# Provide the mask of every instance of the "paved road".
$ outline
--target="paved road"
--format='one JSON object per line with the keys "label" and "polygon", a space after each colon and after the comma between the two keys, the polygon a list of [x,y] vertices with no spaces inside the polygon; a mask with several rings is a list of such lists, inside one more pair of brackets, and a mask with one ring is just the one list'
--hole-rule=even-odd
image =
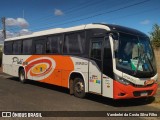
{"label": "paved road", "polygon": [[[147,101],[143,101],[139,99],[137,100],[124,100],[116,101],[96,95],[90,94],[89,93],[85,99],[83,99],[77,98],[68,94],[69,93],[68,89],[46,84],[33,81],[29,81],[25,84],[21,84],[18,80],[18,79],[7,75],[2,73],[0,73],[0,111],[145,111],[160,111],[160,109],[156,108],[157,107],[152,107],[148,104],[152,104],[152,100]],[[98,119],[102,120],[102,118],[86,118],[82,118],[88,120],[88,119],[95,120],[93,119]],[[135,118],[138,119],[145,119],[143,118]],[[125,119],[121,117],[120,117],[120,119]],[[129,119],[135,119],[133,117]],[[64,118],[67,119],[72,119],[70,118]],[[116,118],[111,118],[114,119],[118,119]],[[73,119],[77,119],[79,118],[75,118]],[[127,120],[130,118],[126,118]],[[106,120],[106,118],[103,118],[104,119]]]}

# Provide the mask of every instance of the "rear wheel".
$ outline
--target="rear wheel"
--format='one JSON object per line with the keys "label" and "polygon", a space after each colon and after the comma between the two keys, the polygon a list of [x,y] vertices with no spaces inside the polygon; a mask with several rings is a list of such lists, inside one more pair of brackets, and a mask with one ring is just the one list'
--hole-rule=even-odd
{"label": "rear wheel", "polygon": [[19,73],[19,79],[21,83],[25,83],[26,81],[25,77],[25,73],[24,69],[21,69]]}
{"label": "rear wheel", "polygon": [[75,78],[73,82],[73,92],[76,97],[83,98],[85,97],[85,87],[83,79],[79,78]]}

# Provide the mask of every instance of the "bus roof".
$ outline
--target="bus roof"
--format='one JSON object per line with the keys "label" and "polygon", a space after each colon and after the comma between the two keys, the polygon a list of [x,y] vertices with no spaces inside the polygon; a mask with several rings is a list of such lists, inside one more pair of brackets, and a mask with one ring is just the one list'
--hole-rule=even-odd
{"label": "bus roof", "polygon": [[120,32],[127,33],[139,36],[143,36],[147,37],[147,35],[140,31],[135,29],[122,26],[113,24],[104,24],[102,25],[107,25],[110,29],[112,31],[116,31]]}
{"label": "bus roof", "polygon": [[133,34],[139,36],[146,36],[144,37],[148,36],[140,31],[130,28],[122,26],[110,24],[92,23],[94,24],[89,24],[72,27],[66,28],[58,28],[46,30],[35,32],[32,33],[28,35],[20,36],[11,38],[5,39],[5,41],[20,40],[20,39],[33,38],[35,37],[48,35],[61,33],[70,32],[78,30],[89,29],[99,28],[104,29],[108,31],[115,31],[127,33]]}
{"label": "bus roof", "polygon": [[35,37],[48,35],[61,33],[70,32],[78,30],[82,30],[87,29],[97,28],[106,29],[108,31],[110,31],[109,27],[106,26],[101,24],[85,24],[87,25],[82,25],[73,27],[65,28],[58,28],[46,30],[35,32],[32,33],[28,35],[20,36],[11,38],[5,39],[5,41],[18,40],[27,38],[31,38]]}

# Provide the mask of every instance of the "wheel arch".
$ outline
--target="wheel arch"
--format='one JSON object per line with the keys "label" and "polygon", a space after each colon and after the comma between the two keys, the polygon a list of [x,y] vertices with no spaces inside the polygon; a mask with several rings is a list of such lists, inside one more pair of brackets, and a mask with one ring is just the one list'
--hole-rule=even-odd
{"label": "wheel arch", "polygon": [[26,73],[25,67],[21,66],[20,66],[18,70],[18,75],[19,77],[20,70],[23,69],[25,73],[25,78],[26,76],[27,78]]}
{"label": "wheel arch", "polygon": [[21,69],[24,69],[25,70],[23,66],[20,66],[18,70],[18,74],[19,74]]}
{"label": "wheel arch", "polygon": [[[83,82],[84,82],[84,86],[86,86],[86,80],[82,72],[79,72],[79,71],[72,71],[69,76],[69,79],[68,79],[68,87],[70,89],[70,94],[73,94],[73,91],[71,90],[72,89],[71,86],[72,86],[73,82],[74,81],[74,78],[79,77],[83,79]],[[85,91],[87,90],[85,89]],[[86,88],[86,87],[85,87]],[[70,88],[71,88],[71,89]]]}

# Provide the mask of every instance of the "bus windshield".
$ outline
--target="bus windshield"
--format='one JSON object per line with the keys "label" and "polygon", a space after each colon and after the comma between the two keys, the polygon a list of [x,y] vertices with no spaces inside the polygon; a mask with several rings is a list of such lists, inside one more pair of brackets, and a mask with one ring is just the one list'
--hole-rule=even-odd
{"label": "bus windshield", "polygon": [[152,47],[150,43],[150,41],[148,37],[143,37],[131,35],[130,34],[120,33],[119,36],[119,43],[117,52],[116,57],[116,66],[118,70],[120,70],[125,73],[132,75],[136,77],[142,77],[140,78],[150,77],[154,76],[156,73],[156,69],[155,58]]}

